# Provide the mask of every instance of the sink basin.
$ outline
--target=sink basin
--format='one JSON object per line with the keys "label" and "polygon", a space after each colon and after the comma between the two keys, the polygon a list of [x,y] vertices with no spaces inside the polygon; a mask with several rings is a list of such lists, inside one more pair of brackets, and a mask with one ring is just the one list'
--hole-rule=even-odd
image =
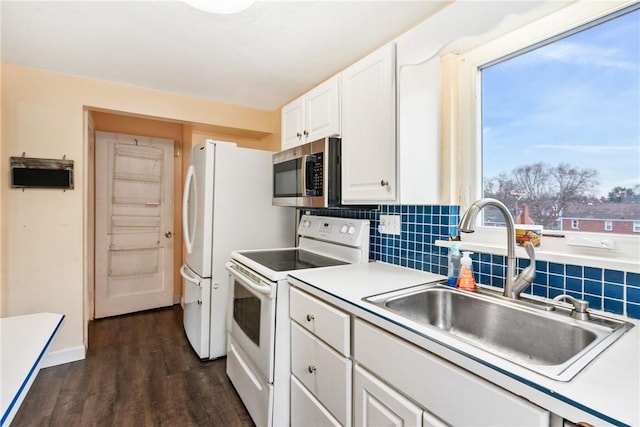
{"label": "sink basin", "polygon": [[571,318],[567,309],[556,308],[552,305],[537,306],[488,293],[474,293],[462,291],[438,284],[431,284],[369,297],[363,299],[404,318],[419,327],[415,332],[424,333],[436,329],[464,342],[554,379],[568,381],[593,359],[630,328],[634,324],[592,314],[591,321],[581,321]]}

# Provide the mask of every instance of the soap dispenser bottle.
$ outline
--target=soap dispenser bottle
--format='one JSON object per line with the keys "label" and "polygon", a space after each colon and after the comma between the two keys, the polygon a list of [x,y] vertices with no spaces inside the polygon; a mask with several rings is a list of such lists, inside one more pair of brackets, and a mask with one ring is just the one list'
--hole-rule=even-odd
{"label": "soap dispenser bottle", "polygon": [[449,250],[448,259],[448,271],[447,284],[450,286],[455,287],[460,273],[461,261],[461,254],[457,244],[452,244]]}
{"label": "soap dispenser bottle", "polygon": [[460,275],[457,281],[456,287],[463,290],[476,291],[477,289],[475,280],[473,276],[472,264],[472,260],[470,256],[473,252],[463,251],[463,255],[460,261],[461,265],[460,270]]}

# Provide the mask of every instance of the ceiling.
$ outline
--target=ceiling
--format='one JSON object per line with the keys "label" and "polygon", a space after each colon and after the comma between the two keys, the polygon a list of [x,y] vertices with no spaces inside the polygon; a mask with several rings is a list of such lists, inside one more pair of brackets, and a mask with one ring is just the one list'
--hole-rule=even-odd
{"label": "ceiling", "polygon": [[271,111],[276,109],[422,21],[447,2],[440,0],[418,1],[257,1],[246,11],[230,15],[217,15],[197,10],[180,1],[18,1],[2,0],[0,4],[2,62],[80,76]]}

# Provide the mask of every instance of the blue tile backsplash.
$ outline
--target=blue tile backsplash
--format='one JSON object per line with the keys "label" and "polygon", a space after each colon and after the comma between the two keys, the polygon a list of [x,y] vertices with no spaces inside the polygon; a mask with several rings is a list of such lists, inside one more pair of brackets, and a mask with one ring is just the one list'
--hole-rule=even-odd
{"label": "blue tile backsplash", "polygon": [[[435,240],[448,240],[450,235],[457,235],[457,224],[459,220],[459,206],[383,205],[376,208],[303,209],[315,215],[367,219],[371,222],[370,241],[370,258],[376,260],[415,269],[445,275],[447,274],[447,248],[435,246]],[[533,284],[525,292],[533,295],[551,298],[564,293],[587,300],[592,308],[640,319],[640,274],[578,265],[573,265],[542,261],[536,261],[536,277]],[[491,283],[497,286],[503,286],[506,267],[506,257],[483,253],[473,253],[475,280],[481,284]],[[381,234],[377,231],[381,214],[401,215],[401,236]],[[529,265],[529,259],[518,259],[517,265],[518,271]]]}

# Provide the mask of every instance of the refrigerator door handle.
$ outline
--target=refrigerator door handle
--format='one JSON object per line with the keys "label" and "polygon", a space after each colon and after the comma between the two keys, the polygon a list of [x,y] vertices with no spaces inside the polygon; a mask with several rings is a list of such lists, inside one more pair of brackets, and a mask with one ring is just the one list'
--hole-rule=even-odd
{"label": "refrigerator door handle", "polygon": [[[190,165],[187,170],[185,186],[183,192],[182,215],[182,221],[184,240],[187,254],[192,253],[193,247],[193,237],[189,233],[189,214],[188,210],[190,190],[192,185],[198,185],[195,182],[195,169],[193,165]],[[197,206],[197,200],[191,200],[194,208]],[[196,223],[192,224],[194,232],[195,232]],[[194,215],[193,220],[196,221],[198,215]],[[194,198],[197,198],[197,192],[194,192]]]}
{"label": "refrigerator door handle", "polygon": [[198,277],[193,277],[189,272],[188,268],[186,265],[182,265],[180,269],[180,273],[183,278],[188,281],[195,284],[200,287],[201,285],[201,281]]}

